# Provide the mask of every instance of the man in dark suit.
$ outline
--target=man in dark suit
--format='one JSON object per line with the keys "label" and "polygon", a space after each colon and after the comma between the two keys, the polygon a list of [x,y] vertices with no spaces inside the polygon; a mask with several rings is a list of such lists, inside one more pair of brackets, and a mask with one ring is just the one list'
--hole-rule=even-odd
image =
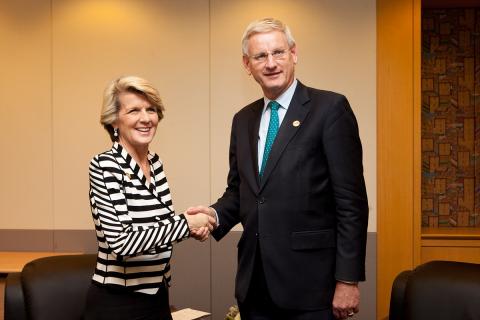
{"label": "man in dark suit", "polygon": [[243,62],[246,70],[261,86],[264,97],[243,108],[234,116],[230,143],[228,185],[222,197],[210,207],[201,206],[189,208],[188,213],[204,212],[217,217],[219,226],[211,233],[218,241],[240,222],[244,230],[238,245],[238,264],[235,295],[239,303],[242,319],[334,319],[346,319],[359,311],[359,295],[358,282],[365,279],[365,256],[368,210],[362,163],[362,149],[355,117],[346,98],[339,94],[306,87],[293,76],[298,54],[295,42],[287,26],[277,20],[269,18],[253,22],[248,26],[243,38]]}

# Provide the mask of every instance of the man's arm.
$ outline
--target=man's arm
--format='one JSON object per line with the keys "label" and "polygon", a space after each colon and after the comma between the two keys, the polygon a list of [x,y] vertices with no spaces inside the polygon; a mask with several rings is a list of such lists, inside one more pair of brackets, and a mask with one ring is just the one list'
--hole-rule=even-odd
{"label": "man's arm", "polygon": [[365,281],[365,256],[368,219],[368,203],[363,174],[362,155],[362,148],[359,136],[357,122],[346,98],[342,96],[332,110],[324,130],[323,141],[324,151],[327,159],[330,178],[336,207],[337,233],[336,268],[335,278],[340,281],[351,282]]}
{"label": "man's arm", "polygon": [[368,216],[368,203],[363,174],[362,155],[362,148],[359,136],[357,122],[347,100],[342,96],[333,110],[324,132],[324,148],[328,163],[337,212],[337,248],[335,276],[337,280],[335,293],[332,305],[335,316],[340,319],[346,318],[359,310],[360,293],[357,282],[365,280],[365,257]]}

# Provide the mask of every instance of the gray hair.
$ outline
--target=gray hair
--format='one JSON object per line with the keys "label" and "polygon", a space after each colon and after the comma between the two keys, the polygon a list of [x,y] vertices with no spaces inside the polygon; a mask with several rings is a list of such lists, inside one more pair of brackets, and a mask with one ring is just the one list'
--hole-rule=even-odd
{"label": "gray hair", "polygon": [[279,31],[284,33],[287,39],[287,42],[290,48],[295,47],[295,41],[288,26],[279,20],[272,18],[264,18],[252,22],[248,25],[243,35],[242,40],[242,52],[245,57],[248,53],[248,41],[250,38],[252,36],[259,33],[265,33],[273,31]]}

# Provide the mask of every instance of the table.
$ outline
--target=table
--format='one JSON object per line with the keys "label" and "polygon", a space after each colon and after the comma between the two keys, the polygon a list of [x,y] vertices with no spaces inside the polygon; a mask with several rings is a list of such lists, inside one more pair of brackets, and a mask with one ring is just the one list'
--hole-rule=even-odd
{"label": "table", "polygon": [[52,256],[63,255],[82,254],[79,252],[51,252],[43,251],[45,252],[11,251],[0,251],[0,273],[7,273],[20,272],[27,263],[38,258]]}

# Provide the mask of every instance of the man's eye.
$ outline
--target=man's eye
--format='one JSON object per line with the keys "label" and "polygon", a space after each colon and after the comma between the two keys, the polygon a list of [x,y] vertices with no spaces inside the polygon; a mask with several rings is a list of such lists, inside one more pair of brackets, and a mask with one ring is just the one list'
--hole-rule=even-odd
{"label": "man's eye", "polygon": [[266,53],[262,53],[260,54],[259,54],[253,57],[257,60],[261,60],[266,59],[267,55]]}
{"label": "man's eye", "polygon": [[151,107],[146,109],[148,110],[146,111],[154,113],[156,112],[156,108],[155,107]]}

